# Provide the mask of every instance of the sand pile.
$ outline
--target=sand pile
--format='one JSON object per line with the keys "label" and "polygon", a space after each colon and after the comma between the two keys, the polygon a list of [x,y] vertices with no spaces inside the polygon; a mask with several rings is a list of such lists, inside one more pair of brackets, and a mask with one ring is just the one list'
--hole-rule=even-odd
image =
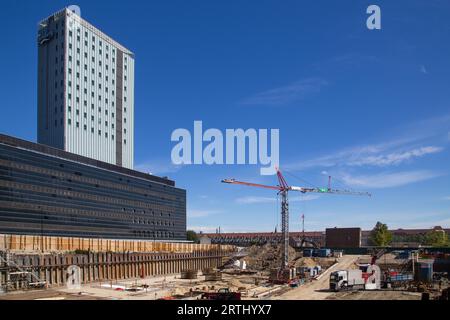
{"label": "sand pile", "polygon": [[[248,253],[248,256],[244,258],[247,264],[247,269],[262,270],[269,270],[278,267],[281,263],[281,245],[275,244],[266,244],[262,246],[252,246],[245,249]],[[289,261],[293,261],[296,257],[298,253],[291,247],[289,247]]]}
{"label": "sand pile", "polygon": [[318,265],[318,263],[312,259],[308,257],[298,259],[295,263],[295,267],[314,267]]}

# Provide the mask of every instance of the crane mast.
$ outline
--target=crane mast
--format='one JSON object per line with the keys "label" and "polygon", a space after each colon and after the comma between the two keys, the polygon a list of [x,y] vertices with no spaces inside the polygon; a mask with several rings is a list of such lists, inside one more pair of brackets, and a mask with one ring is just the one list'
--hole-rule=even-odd
{"label": "crane mast", "polygon": [[286,181],[280,170],[277,168],[278,186],[271,186],[247,182],[240,181],[233,179],[225,179],[221,181],[224,183],[242,185],[262,188],[276,190],[281,197],[281,216],[282,238],[282,253],[280,271],[278,274],[282,275],[287,273],[283,272],[289,269],[289,206],[288,195],[289,191],[295,191],[303,193],[312,193],[335,194],[367,196],[371,196],[370,193],[364,192],[357,192],[349,190],[340,190],[331,188],[331,177],[329,177],[328,186],[327,188],[317,188],[293,186],[289,186]]}

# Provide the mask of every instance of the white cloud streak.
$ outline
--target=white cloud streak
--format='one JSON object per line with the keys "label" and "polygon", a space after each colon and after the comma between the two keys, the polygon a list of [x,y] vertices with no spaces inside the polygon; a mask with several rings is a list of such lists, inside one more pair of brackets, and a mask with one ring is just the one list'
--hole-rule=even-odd
{"label": "white cloud streak", "polygon": [[372,166],[383,167],[393,165],[398,165],[405,162],[431,154],[439,153],[445,149],[443,147],[432,145],[437,142],[430,142],[430,139],[442,142],[442,134],[446,136],[446,141],[450,141],[450,114],[445,114],[441,116],[418,121],[404,125],[392,130],[394,135],[400,137],[390,141],[379,143],[345,148],[335,152],[312,158],[293,161],[284,165],[287,170],[301,170],[318,167],[324,169],[339,166]]}
{"label": "white cloud streak", "polygon": [[341,178],[347,185],[356,187],[375,188],[385,188],[396,187],[427,180],[441,176],[442,175],[435,172],[425,170],[419,170],[415,171],[410,171],[391,173],[382,173],[370,175],[366,175],[352,176],[348,174],[344,174]]}
{"label": "white cloud streak", "polygon": [[348,165],[352,166],[353,165],[360,166],[364,165],[381,166],[397,165],[412,159],[422,157],[429,154],[440,153],[444,149],[441,147],[427,146],[401,152],[395,152],[386,154],[376,155],[361,156],[349,161]]}
{"label": "white cloud streak", "polygon": [[420,72],[424,74],[428,74],[428,72],[425,66],[423,65],[421,65],[420,70]]}
{"label": "white cloud streak", "polygon": [[219,210],[204,210],[188,209],[187,212],[187,217],[190,218],[201,218],[206,217],[217,214],[221,213],[221,211]]}
{"label": "white cloud streak", "polygon": [[188,225],[187,230],[192,230],[196,232],[211,233],[217,232],[216,231],[218,227],[208,226],[189,226]]}
{"label": "white cloud streak", "polygon": [[[403,140],[398,140],[391,142],[373,145],[361,146],[345,149],[331,154],[289,164],[285,167],[289,170],[301,170],[316,167],[326,168],[340,166],[368,166],[383,167],[396,165],[431,154],[439,153],[445,148],[435,146],[413,147],[407,149],[404,147],[400,148],[401,144],[408,142]],[[396,148],[401,150],[390,150]]]}
{"label": "white cloud streak", "polygon": [[[240,233],[257,232],[261,232],[261,230],[257,228],[252,229],[250,228],[243,228],[232,226],[220,226],[222,234],[223,233],[233,232]],[[218,227],[214,226],[188,225],[187,230],[192,230],[198,233],[200,232],[205,233],[214,233],[217,231]]]}
{"label": "white cloud streak", "polygon": [[174,165],[169,161],[165,162],[159,161],[148,161],[139,164],[135,166],[135,170],[155,175],[160,175],[164,174],[175,173],[179,171],[182,167],[183,166],[178,165]]}
{"label": "white cloud streak", "polygon": [[283,105],[294,102],[300,100],[304,98],[308,95],[320,92],[321,89],[328,84],[325,80],[318,78],[310,78],[298,81],[286,86],[273,89],[256,94],[242,101],[241,104],[246,105],[263,105],[268,106]]}

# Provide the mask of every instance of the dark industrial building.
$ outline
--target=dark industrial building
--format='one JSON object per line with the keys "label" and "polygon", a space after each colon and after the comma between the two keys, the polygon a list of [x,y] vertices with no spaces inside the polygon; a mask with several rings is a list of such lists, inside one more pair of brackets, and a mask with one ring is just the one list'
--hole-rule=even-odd
{"label": "dark industrial building", "polygon": [[356,248],[361,247],[361,235],[362,233],[361,228],[327,228],[325,237],[326,247],[333,248]]}
{"label": "dark industrial building", "polygon": [[145,239],[169,241],[186,240],[186,191],[175,187],[174,181],[158,177],[66,152],[61,150],[0,134],[0,233],[58,236],[121,239]]}

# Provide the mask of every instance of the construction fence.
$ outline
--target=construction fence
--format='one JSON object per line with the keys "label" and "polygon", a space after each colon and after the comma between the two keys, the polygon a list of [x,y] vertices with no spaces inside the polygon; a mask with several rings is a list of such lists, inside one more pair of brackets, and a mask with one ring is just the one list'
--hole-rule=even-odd
{"label": "construction fence", "polygon": [[39,252],[73,252],[77,251],[96,252],[158,252],[181,253],[188,253],[214,251],[219,250],[223,252],[230,252],[235,251],[235,247],[230,245],[200,244],[189,243],[159,242],[148,240],[119,240],[105,239],[83,238],[22,235],[12,235],[0,234],[0,251]]}

